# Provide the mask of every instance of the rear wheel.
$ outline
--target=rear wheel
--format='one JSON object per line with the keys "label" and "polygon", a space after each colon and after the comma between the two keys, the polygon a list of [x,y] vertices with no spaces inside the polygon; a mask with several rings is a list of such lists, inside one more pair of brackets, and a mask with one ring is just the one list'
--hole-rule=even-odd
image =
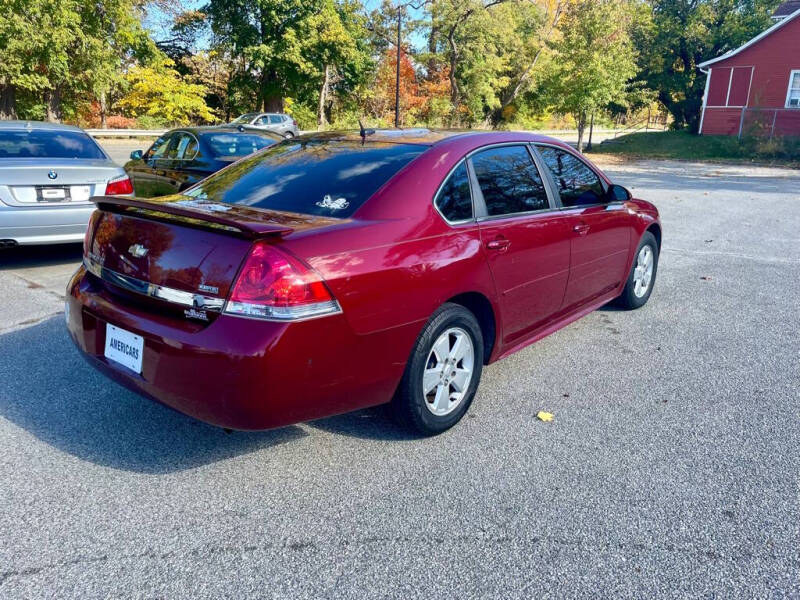
{"label": "rear wheel", "polygon": [[658,263],[658,246],[654,235],[648,231],[643,235],[636,252],[633,264],[625,287],[617,302],[622,307],[628,309],[636,309],[644,305],[650,297],[655,281]]}
{"label": "rear wheel", "polygon": [[288,139],[295,137],[293,132],[289,131],[287,131],[284,135],[285,138]]}
{"label": "rear wheel", "polygon": [[433,435],[443,432],[457,423],[465,414],[475,395],[482,371],[483,359],[483,341],[480,326],[472,313],[460,305],[447,303],[436,311],[420,334],[392,403],[393,411],[402,424],[424,435]]}

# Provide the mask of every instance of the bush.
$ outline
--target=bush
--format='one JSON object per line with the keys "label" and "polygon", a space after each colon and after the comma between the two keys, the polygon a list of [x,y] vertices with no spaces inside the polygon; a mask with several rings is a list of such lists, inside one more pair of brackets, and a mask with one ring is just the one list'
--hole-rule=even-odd
{"label": "bush", "polygon": [[109,129],[130,129],[137,128],[137,123],[136,119],[126,117],[119,115],[112,115],[106,117],[106,124]]}
{"label": "bush", "polygon": [[284,105],[285,113],[291,115],[293,119],[297,121],[299,129],[304,130],[317,130],[317,116],[315,111],[304,104],[297,102],[290,98],[286,98]]}
{"label": "bush", "polygon": [[167,129],[169,125],[164,118],[147,115],[143,115],[135,118],[137,128],[142,129],[150,130]]}

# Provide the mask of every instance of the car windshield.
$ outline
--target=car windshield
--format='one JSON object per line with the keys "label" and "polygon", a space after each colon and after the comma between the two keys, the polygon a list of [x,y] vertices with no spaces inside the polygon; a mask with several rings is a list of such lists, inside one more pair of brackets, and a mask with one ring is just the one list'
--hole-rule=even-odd
{"label": "car windshield", "polygon": [[322,216],[349,217],[371,196],[405,165],[426,150],[427,146],[376,142],[363,145],[359,141],[317,140],[285,141],[258,155],[244,160],[210,177],[186,192],[188,196],[231,204],[243,204],[259,208],[287,211]]}
{"label": "car windshield", "polygon": [[221,133],[216,133],[212,134],[205,134],[201,136],[207,143],[215,157],[239,157],[247,155],[277,143],[277,141],[269,137],[253,134]]}
{"label": "car windshield", "polygon": [[57,130],[0,130],[0,158],[46,158],[103,159],[107,158],[99,147],[87,134],[79,131]]}
{"label": "car windshield", "polygon": [[233,123],[248,123],[260,113],[248,113],[243,115],[242,115],[231,122]]}

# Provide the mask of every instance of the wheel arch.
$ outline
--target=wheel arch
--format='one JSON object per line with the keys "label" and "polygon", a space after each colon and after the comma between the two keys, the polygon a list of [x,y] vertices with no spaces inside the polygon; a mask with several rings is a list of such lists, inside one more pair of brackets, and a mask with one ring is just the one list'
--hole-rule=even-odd
{"label": "wheel arch", "polygon": [[497,332],[497,321],[494,309],[490,301],[484,294],[477,292],[465,292],[449,298],[447,302],[461,305],[472,313],[476,318],[480,326],[483,337],[484,352],[483,363],[488,364],[493,351],[495,347]]}
{"label": "wheel arch", "polygon": [[662,239],[662,233],[660,225],[657,223],[653,223],[647,227],[646,231],[652,233],[656,239],[657,244],[659,253],[660,254]]}

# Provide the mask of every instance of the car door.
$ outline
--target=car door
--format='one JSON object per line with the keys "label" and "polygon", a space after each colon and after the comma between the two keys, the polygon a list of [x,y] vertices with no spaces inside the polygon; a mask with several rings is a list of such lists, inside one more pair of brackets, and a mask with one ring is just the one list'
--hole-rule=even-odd
{"label": "car door", "polygon": [[633,223],[623,202],[610,198],[607,194],[606,186],[596,172],[576,154],[565,149],[549,145],[537,144],[536,149],[547,168],[559,194],[563,214],[568,218],[571,237],[571,251],[570,272],[564,303],[566,310],[590,302],[616,288],[625,278]]}
{"label": "car door", "polygon": [[498,294],[504,330],[504,343],[510,343],[544,325],[561,307],[568,278],[570,243],[567,221],[548,194],[548,188],[526,144],[510,144],[491,147],[475,153],[469,158],[481,239]]}
{"label": "car door", "polygon": [[176,193],[182,190],[196,180],[193,173],[193,162],[198,152],[198,140],[191,132],[179,131],[174,134],[174,139],[166,154],[164,165],[164,185],[170,188],[170,193]]}
{"label": "car door", "polygon": [[135,197],[151,197],[159,195],[159,191],[163,186],[161,181],[163,177],[163,160],[171,142],[173,135],[169,133],[158,138],[144,154],[140,160],[132,161],[126,165],[126,171],[132,180]]}
{"label": "car door", "polygon": [[281,135],[285,135],[287,129],[286,124],[283,119],[282,115],[276,114],[269,114],[270,126],[270,130],[275,132]]}
{"label": "car door", "polygon": [[252,125],[259,128],[270,130],[269,115],[261,115],[253,121]]}

